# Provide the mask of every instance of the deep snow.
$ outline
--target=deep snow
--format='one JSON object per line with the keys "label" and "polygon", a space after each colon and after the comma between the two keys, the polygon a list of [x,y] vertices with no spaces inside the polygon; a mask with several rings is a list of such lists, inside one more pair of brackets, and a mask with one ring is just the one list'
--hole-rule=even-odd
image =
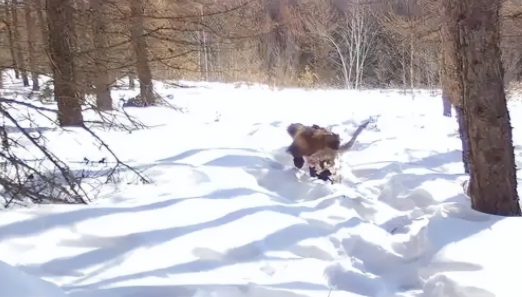
{"label": "deep snow", "polygon": [[[396,91],[283,90],[274,92],[262,86],[236,88],[232,85],[190,82],[197,88],[172,89],[158,82],[155,87],[172,103],[185,108],[185,113],[166,108],[127,108],[128,112],[153,128],[131,132],[95,130],[121,160],[141,170],[155,182],[143,185],[130,172],[118,171],[114,183],[103,185],[88,180],[97,199],[89,206],[34,206],[30,208],[3,210],[0,217],[0,296],[11,297],[163,297],[170,296],[223,297],[372,296],[475,297],[522,296],[515,268],[522,267],[522,240],[516,239],[522,227],[520,218],[497,218],[472,211],[461,187],[464,177],[456,119],[443,117],[440,95],[421,90],[414,100]],[[328,126],[347,140],[359,123],[370,116],[378,116],[377,122],[361,134],[353,149],[344,156],[343,185],[334,185],[312,180],[293,168],[291,158],[283,151],[290,141],[285,129],[291,121]],[[80,164],[84,158],[91,160],[112,159],[106,151],[98,148],[85,132],[73,130],[65,133],[40,119],[46,128],[47,146],[76,169],[95,174],[104,166]],[[519,127],[522,109],[518,103],[510,103],[518,163],[522,160]],[[25,91],[15,82],[3,96],[13,96],[16,88],[21,101]],[[136,91],[114,91],[114,99],[135,95]],[[86,111],[86,119],[95,117]]]}

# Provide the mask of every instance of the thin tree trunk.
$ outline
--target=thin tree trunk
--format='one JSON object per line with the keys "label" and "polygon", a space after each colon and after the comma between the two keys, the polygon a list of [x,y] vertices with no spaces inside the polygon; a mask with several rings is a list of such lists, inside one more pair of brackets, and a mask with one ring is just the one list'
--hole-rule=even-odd
{"label": "thin tree trunk", "polygon": [[55,99],[58,104],[58,119],[60,126],[83,126],[83,119],[79,95],[77,88],[74,61],[70,45],[74,44],[72,29],[72,19],[71,4],[70,0],[46,0],[46,8],[48,15],[49,49],[49,53],[54,82],[54,91]]}
{"label": "thin tree trunk", "polygon": [[36,13],[39,26],[41,29],[41,31],[43,39],[42,41],[44,45],[44,48],[47,49],[48,45],[48,35],[49,37],[48,31],[47,22],[44,16],[43,11],[42,0],[33,0],[33,2],[35,6]]}
{"label": "thin tree trunk", "polygon": [[23,84],[25,87],[29,86],[29,81],[25,62],[22,51],[19,28],[18,7],[18,0],[12,0],[12,4],[11,8],[13,25],[13,38],[15,46],[15,51],[19,68],[20,73],[22,77]]}
{"label": "thin tree trunk", "polygon": [[155,101],[154,90],[153,92],[152,76],[148,61],[148,46],[144,36],[143,4],[141,0],[130,0],[131,12],[131,37],[137,61],[136,68],[140,86],[140,97],[144,106],[154,105]]}
{"label": "thin tree trunk", "polygon": [[[412,96],[412,100],[416,99],[415,98],[414,85],[414,35],[412,31],[410,34],[410,65],[409,69],[410,81],[410,87]],[[414,30],[412,26],[410,30]]]}
{"label": "thin tree trunk", "polygon": [[135,87],[135,80],[136,78],[134,73],[128,73],[129,87],[129,89],[135,89],[136,85]]}
{"label": "thin tree trunk", "polygon": [[468,144],[469,140],[467,134],[467,133],[463,128],[465,125],[463,111],[464,113],[463,108],[460,107],[456,107],[456,115],[458,123],[459,126],[458,131],[462,144],[462,161],[464,166],[464,170],[466,174],[470,174],[469,167],[469,148]]}
{"label": "thin tree trunk", "polygon": [[35,31],[34,20],[31,15],[31,7],[30,2],[24,4],[25,6],[25,17],[27,28],[28,56],[29,54],[29,65],[31,73],[32,83],[32,91],[38,91],[40,87],[39,86],[38,73],[36,68],[35,49]]}
{"label": "thin tree trunk", "polygon": [[[345,57],[342,52],[341,48],[332,37],[325,33],[322,35],[329,41],[333,44],[341,61],[341,64],[343,72],[345,84],[345,88],[350,89],[351,87],[351,71],[352,67],[351,66],[348,68]],[[350,56],[350,61],[352,60]],[[351,52],[350,50],[350,54],[351,56]]]}
{"label": "thin tree trunk", "polygon": [[462,144],[462,160],[464,167],[465,173],[469,175],[469,149],[467,133],[464,128],[463,101],[463,94],[460,90],[459,83],[459,76],[457,72],[458,66],[456,53],[458,46],[458,41],[455,39],[458,35],[457,28],[455,20],[450,20],[443,26],[444,32],[440,35],[442,42],[441,61],[442,65],[441,74],[442,89],[444,98],[446,99],[455,107],[457,120],[459,127],[458,131]]}
{"label": "thin tree trunk", "polygon": [[11,17],[11,13],[10,8],[11,4],[8,2],[6,2],[4,8],[5,18],[6,16],[7,29],[9,45],[10,53],[12,58],[15,75],[15,78],[18,79],[20,78],[19,67],[16,54],[15,51],[15,44],[13,36]]}
{"label": "thin tree trunk", "polygon": [[442,96],[443,108],[443,116],[447,117],[451,117],[452,115],[451,103],[448,98],[448,94],[443,90]]}
{"label": "thin tree trunk", "polygon": [[448,10],[445,15],[449,18],[449,24],[450,31],[453,35],[451,39],[456,44],[454,52],[458,77],[458,88],[462,96],[463,131],[466,135],[465,142],[469,149],[469,169],[470,173],[469,192],[473,209],[484,213],[507,216],[521,216],[521,211],[518,199],[514,151],[512,141],[512,130],[504,92],[503,71],[500,49],[499,1],[483,0],[449,0],[444,4]]}
{"label": "thin tree trunk", "polygon": [[106,0],[91,0],[91,7],[93,11],[92,28],[94,45],[97,51],[94,63],[97,74],[95,77],[95,90],[97,98],[96,101],[97,108],[101,110],[112,110],[113,106],[110,87],[110,82],[108,70],[108,55],[106,49],[109,45],[106,34],[107,26],[103,10],[103,2]]}
{"label": "thin tree trunk", "polygon": [[[77,90],[80,100],[80,104],[84,104],[85,102],[86,95],[92,93],[93,85],[89,72],[93,69],[89,63],[90,62],[86,56],[77,54],[77,49],[90,45],[90,37],[87,32],[87,29],[84,24],[89,24],[87,3],[83,1],[70,1],[71,9],[71,22],[70,26],[75,46],[72,51],[74,60]],[[78,70],[82,69],[82,71]]]}
{"label": "thin tree trunk", "polygon": [[402,76],[404,93],[405,95],[407,91],[406,91],[408,87],[407,86],[407,74],[406,55],[406,47],[402,46],[401,48],[402,52],[401,54],[402,58]]}

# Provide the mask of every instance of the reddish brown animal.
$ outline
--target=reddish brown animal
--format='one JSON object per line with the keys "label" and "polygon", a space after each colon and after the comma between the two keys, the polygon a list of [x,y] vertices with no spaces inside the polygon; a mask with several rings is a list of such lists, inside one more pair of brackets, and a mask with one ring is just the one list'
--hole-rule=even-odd
{"label": "reddish brown animal", "polygon": [[301,168],[304,164],[304,157],[309,157],[323,149],[328,148],[335,150],[339,149],[340,143],[340,139],[338,135],[326,129],[316,125],[308,126],[298,123],[294,123],[288,126],[287,130],[289,134],[294,140],[287,150],[293,157],[294,164],[297,168]]}
{"label": "reddish brown animal", "polygon": [[287,150],[293,157],[294,166],[301,169],[304,164],[304,157],[311,166],[310,171],[312,176],[316,175],[320,178],[324,180],[328,179],[335,164],[336,159],[339,155],[350,150],[355,142],[359,134],[366,128],[370,121],[366,121],[358,127],[351,139],[347,142],[341,145],[339,135],[317,125],[307,126],[299,123],[295,123],[288,126],[287,130],[289,134],[294,140]]}

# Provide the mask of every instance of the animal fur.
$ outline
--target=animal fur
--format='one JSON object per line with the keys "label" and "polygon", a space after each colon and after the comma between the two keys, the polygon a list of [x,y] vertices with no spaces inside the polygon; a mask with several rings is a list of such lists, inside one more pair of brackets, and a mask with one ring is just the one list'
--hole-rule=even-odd
{"label": "animal fur", "polygon": [[331,173],[331,175],[337,176],[337,172],[341,169],[339,168],[340,162],[337,162],[337,160],[341,155],[350,150],[353,146],[357,138],[360,134],[368,125],[371,122],[368,120],[360,125],[356,130],[349,141],[339,147],[337,150],[327,147],[318,151],[307,158],[308,163],[313,166],[318,175],[327,170]]}
{"label": "animal fur", "polygon": [[370,122],[369,120],[359,126],[349,141],[341,145],[339,135],[317,125],[307,126],[297,123],[291,124],[287,129],[288,133],[294,140],[287,150],[293,157],[295,166],[301,169],[304,164],[304,156],[306,158],[311,167],[310,172],[312,176],[315,175],[324,180],[330,175],[335,175],[339,169],[335,167],[341,162],[336,162],[337,158],[351,149],[360,133],[367,127]]}
{"label": "animal fur", "polygon": [[297,168],[301,168],[304,164],[304,157],[308,157],[325,148],[339,149],[340,145],[340,139],[338,135],[326,129],[316,125],[308,126],[298,123],[294,123],[288,126],[287,131],[294,140],[287,150],[293,157],[294,164]]}

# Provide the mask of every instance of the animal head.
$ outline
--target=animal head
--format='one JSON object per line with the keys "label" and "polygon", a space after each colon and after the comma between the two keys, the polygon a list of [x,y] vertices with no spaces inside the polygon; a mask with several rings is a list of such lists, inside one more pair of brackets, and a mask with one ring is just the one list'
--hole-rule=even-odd
{"label": "animal head", "polygon": [[295,138],[296,135],[302,132],[306,129],[306,126],[302,124],[298,123],[292,123],[287,127],[287,131],[289,135],[293,138]]}
{"label": "animal head", "polygon": [[317,151],[326,147],[334,149],[338,149],[340,145],[340,139],[339,135],[334,133],[327,129],[316,125],[308,126],[298,123],[293,123],[287,127],[288,134],[293,138],[293,142],[291,146],[297,148],[290,148],[287,151],[295,155],[292,151],[299,150],[301,155],[305,156],[309,156]]}
{"label": "animal head", "polygon": [[292,123],[287,127],[287,131],[289,135],[293,138],[297,135],[304,132],[313,133],[317,135],[336,135],[331,131],[323,127],[317,126],[319,125],[314,124],[311,126],[307,126],[300,123]]}

